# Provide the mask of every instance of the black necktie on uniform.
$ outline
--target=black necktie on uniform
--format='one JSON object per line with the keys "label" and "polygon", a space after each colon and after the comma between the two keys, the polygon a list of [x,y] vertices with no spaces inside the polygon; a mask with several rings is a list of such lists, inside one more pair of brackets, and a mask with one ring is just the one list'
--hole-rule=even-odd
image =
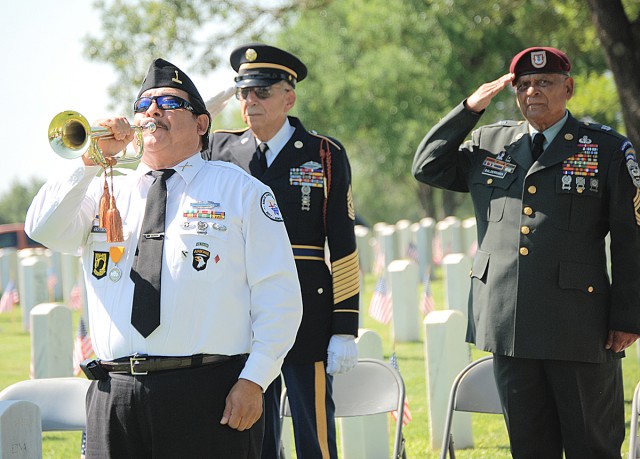
{"label": "black necktie on uniform", "polygon": [[534,161],[538,160],[543,151],[543,145],[545,138],[543,134],[538,132],[539,133],[536,133],[533,139],[532,150],[532,156]]}
{"label": "black necktie on uniform", "polygon": [[267,164],[266,153],[269,147],[266,143],[262,143],[258,145],[259,155],[259,157],[261,169],[263,173],[267,170],[268,166]]}
{"label": "black necktie on uniform", "polygon": [[160,284],[165,224],[167,190],[166,181],[175,172],[174,168],[160,170],[147,172],[155,178],[148,193],[143,221],[135,259],[130,276],[135,285],[131,318],[131,324],[146,338],[160,325]]}

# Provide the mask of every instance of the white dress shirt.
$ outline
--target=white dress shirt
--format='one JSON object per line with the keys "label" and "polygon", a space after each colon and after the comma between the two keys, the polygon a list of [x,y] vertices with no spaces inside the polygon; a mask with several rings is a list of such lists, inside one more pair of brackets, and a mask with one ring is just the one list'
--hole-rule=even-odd
{"label": "white dress shirt", "polygon": [[284,147],[295,132],[295,128],[290,123],[288,118],[285,118],[285,121],[279,131],[269,140],[256,139],[257,144],[264,143],[266,142],[269,148],[266,152],[267,165],[271,166],[278,154]]}
{"label": "white dress shirt", "polygon": [[[94,224],[103,187],[103,177],[96,178],[99,167],[79,167],[68,177],[54,178],[46,183],[35,198],[28,212],[25,227],[30,237],[57,251],[80,254],[82,258],[88,299],[90,331],[95,352],[99,358],[109,360],[138,353],[159,356],[180,356],[204,353],[229,355],[251,353],[240,377],[256,382],[265,389],[278,374],[284,357],[293,344],[301,318],[302,304],[299,283],[288,237],[274,197],[269,188],[234,165],[218,161],[204,161],[198,153],[174,167],[177,172],[167,181],[168,195],[161,286],[161,324],[146,340],[130,323],[134,285],[129,276],[136,249],[148,191],[153,178],[144,174],[150,169],[142,164],[128,175],[115,177],[116,202],[122,218],[125,242],[108,244],[105,232],[98,231]],[[118,248],[124,252],[121,259],[116,263]],[[121,270],[120,280],[111,272]]]}

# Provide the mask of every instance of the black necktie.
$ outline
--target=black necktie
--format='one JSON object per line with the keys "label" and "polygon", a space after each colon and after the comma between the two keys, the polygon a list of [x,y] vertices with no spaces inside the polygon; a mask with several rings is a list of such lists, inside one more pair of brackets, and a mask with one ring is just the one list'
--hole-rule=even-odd
{"label": "black necktie", "polygon": [[545,139],[544,135],[541,133],[536,133],[533,139],[532,150],[532,156],[534,161],[538,160],[543,151],[543,143]]}
{"label": "black necktie", "polygon": [[174,168],[148,172],[155,178],[148,193],[143,221],[135,259],[130,276],[135,285],[131,318],[131,324],[146,338],[160,325],[160,284],[163,248],[167,194],[166,181],[175,172]]}
{"label": "black necktie", "polygon": [[262,143],[258,145],[259,155],[259,157],[261,169],[263,173],[267,170],[268,166],[267,164],[266,153],[269,147],[266,143]]}

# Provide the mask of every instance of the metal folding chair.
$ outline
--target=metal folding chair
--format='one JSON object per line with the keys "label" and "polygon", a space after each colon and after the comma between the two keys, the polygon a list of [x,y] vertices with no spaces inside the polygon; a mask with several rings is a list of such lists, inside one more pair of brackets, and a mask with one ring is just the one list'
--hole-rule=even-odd
{"label": "metal folding chair", "polygon": [[638,442],[638,429],[639,425],[640,403],[640,381],[636,386],[632,401],[632,408],[629,435],[629,446],[628,459],[635,459],[640,458],[640,448]]}
{"label": "metal folding chair", "polygon": [[440,459],[446,459],[448,451],[450,459],[455,459],[454,441],[451,429],[454,411],[483,413],[502,414],[502,410],[493,373],[493,356],[487,356],[470,363],[459,373],[454,381],[450,392],[442,444],[442,449]]}
{"label": "metal folding chair", "polygon": [[[403,457],[404,445],[402,434],[405,393],[404,381],[398,371],[389,364],[378,359],[359,359],[358,364],[350,372],[335,375],[333,379],[333,398],[335,405],[335,417],[345,417],[364,416],[388,412],[397,411],[396,424],[394,436],[393,459],[399,459]],[[287,397],[286,387],[282,390],[280,412],[281,424],[285,417],[290,417],[291,413]]]}
{"label": "metal folding chair", "polygon": [[85,404],[86,394],[91,381],[81,378],[69,377],[67,378],[47,378],[21,381],[11,385],[0,392],[0,400],[23,400],[36,404],[40,409],[42,424],[42,431],[69,431],[84,430],[86,425],[86,417]]}

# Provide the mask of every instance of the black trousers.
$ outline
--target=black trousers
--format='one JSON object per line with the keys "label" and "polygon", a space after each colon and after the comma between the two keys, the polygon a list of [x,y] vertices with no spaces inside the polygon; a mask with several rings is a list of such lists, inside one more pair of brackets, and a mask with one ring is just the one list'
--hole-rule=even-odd
{"label": "black trousers", "polygon": [[236,381],[246,361],[242,358],[216,365],[154,373],[143,376],[133,376],[121,374],[111,374],[109,379],[92,383],[87,395],[87,436],[86,459],[147,459],[203,458],[230,459],[259,459],[264,427],[264,416],[250,429],[240,432],[220,423],[225,404],[225,398]]}
{"label": "black trousers", "polygon": [[623,380],[620,360],[598,364],[578,362],[546,360],[534,360],[494,355],[494,371],[510,440],[513,459],[562,459],[563,449],[566,459],[620,459],[625,432]]}

